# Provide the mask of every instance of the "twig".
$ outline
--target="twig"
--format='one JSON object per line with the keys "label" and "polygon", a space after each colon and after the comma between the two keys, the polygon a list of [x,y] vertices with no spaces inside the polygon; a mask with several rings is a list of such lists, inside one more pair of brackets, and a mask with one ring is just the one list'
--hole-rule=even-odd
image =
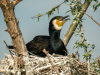
{"label": "twig", "polygon": [[[38,18],[47,14],[49,14],[47,13],[53,10],[51,9],[50,11],[46,12],[46,13],[41,15],[41,16],[36,17],[34,16],[30,18],[34,19],[32,18]],[[63,0],[65,1],[60,4],[54,7],[55,8],[59,7],[61,5],[67,1]]]}
{"label": "twig", "polygon": [[2,52],[6,57],[10,56],[8,54]]}
{"label": "twig", "polygon": [[23,56],[28,56],[26,55],[25,55],[14,50],[10,50],[12,51]]}
{"label": "twig", "polygon": [[6,42],[4,40],[2,41],[6,44],[7,50],[9,50],[11,56],[14,60],[14,58],[12,54],[12,50],[10,50]]}
{"label": "twig", "polygon": [[[89,16],[85,11],[84,13],[89,17],[96,23],[100,26],[100,24],[91,17],[93,16]],[[78,1],[82,4],[80,5],[83,5],[80,1]]]}
{"label": "twig", "polygon": [[0,73],[2,73],[7,72],[3,69],[0,69]]}
{"label": "twig", "polygon": [[[55,65],[60,66],[61,66],[61,64],[62,62],[58,62],[58,63],[53,64],[53,66],[51,64],[44,66],[40,67],[35,70],[39,71],[45,69],[55,66]],[[67,62],[65,61],[64,61],[65,64]]]}
{"label": "twig", "polygon": [[3,41],[6,45],[7,48],[9,48],[6,42],[5,41],[4,39]]}
{"label": "twig", "polygon": [[69,51],[67,47],[67,53],[69,56]]}
{"label": "twig", "polygon": [[28,53],[29,53],[34,56],[34,54],[28,51]]}
{"label": "twig", "polygon": [[44,49],[43,51],[46,55],[49,60],[49,61],[57,74],[60,75],[53,65],[54,65],[50,59],[48,55],[48,52]]}
{"label": "twig", "polygon": [[9,50],[11,57],[14,59],[13,55],[12,50],[11,51],[8,47],[7,50]]}
{"label": "twig", "polygon": [[96,23],[100,26],[100,24],[91,17],[93,16],[89,16],[87,13],[83,12],[89,17]]}
{"label": "twig", "polygon": [[100,55],[99,58],[98,57],[97,61],[99,65],[99,69],[100,67]]}
{"label": "twig", "polygon": [[8,33],[8,29],[7,29],[5,30],[3,31],[7,31]]}
{"label": "twig", "polygon": [[[15,75],[14,70],[8,70],[8,72],[12,73],[12,75]],[[0,73],[5,73],[6,71],[7,70],[1,69],[0,68]]]}
{"label": "twig", "polygon": [[21,55],[26,56],[28,56],[21,53],[19,53],[14,50],[10,50],[6,42],[3,40],[6,45],[7,49],[7,51],[8,49],[13,59],[12,52],[14,52]]}
{"label": "twig", "polygon": [[21,1],[23,0],[12,0],[14,1],[10,1],[13,2],[13,5],[16,5]]}

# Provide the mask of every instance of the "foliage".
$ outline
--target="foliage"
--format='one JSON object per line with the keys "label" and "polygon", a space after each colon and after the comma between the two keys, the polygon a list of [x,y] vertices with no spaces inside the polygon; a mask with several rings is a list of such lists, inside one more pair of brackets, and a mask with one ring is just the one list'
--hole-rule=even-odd
{"label": "foliage", "polygon": [[5,20],[4,18],[4,22],[7,22],[6,18]]}
{"label": "foliage", "polygon": [[98,0],[92,0],[96,3],[95,4],[93,4],[93,8],[95,12],[100,5],[100,1],[99,3]]}
{"label": "foliage", "polygon": [[51,14],[53,15],[55,13],[53,13],[57,8],[58,15],[59,13],[59,9],[60,5],[61,5],[66,2],[68,2],[68,0],[63,0],[65,1],[60,4],[54,7],[50,10],[47,12],[46,13],[46,14],[42,14],[38,13],[40,14],[34,16],[33,18],[32,16],[32,20],[34,18],[38,18],[38,23],[39,21],[39,17],[43,16],[47,14],[48,15],[48,20]]}
{"label": "foliage", "polygon": [[[82,7],[82,3],[78,0],[70,0],[70,5],[69,3],[70,8],[71,9],[66,12],[67,13],[71,11],[72,15],[74,16],[73,21],[74,23],[74,21],[78,22],[80,20],[81,23],[80,17],[82,17],[78,15],[80,14],[79,11],[80,11]],[[39,12],[37,16],[36,14],[33,18],[32,16],[32,20],[34,18],[38,18],[38,22],[39,22],[39,18],[42,16],[46,15],[47,14],[48,16],[48,20],[51,14],[53,15],[55,10],[57,10],[57,11],[59,15],[59,9],[60,5],[61,5],[66,2],[68,2],[68,0],[63,0],[65,1],[60,4],[54,7],[50,10],[47,12],[46,13],[46,14],[40,14]],[[99,3],[98,0],[92,0],[96,3],[95,4],[93,4],[93,8],[95,12],[100,5],[100,1]],[[89,1],[93,1],[91,0],[86,0]],[[76,19],[76,17],[77,17],[77,18]]]}
{"label": "foliage", "polygon": [[[75,36],[79,35],[80,39],[81,40],[77,40],[74,44],[76,45],[72,48],[74,49],[75,48],[84,48],[85,54],[83,56],[85,57],[82,57],[86,59],[90,59],[90,58],[95,47],[96,46],[92,43],[89,43],[85,37],[84,36],[84,31],[86,30],[83,30],[82,26],[80,26],[76,29],[75,33],[76,31],[76,35]],[[87,51],[87,48],[91,48],[91,50],[89,51]]]}
{"label": "foliage", "polygon": [[[93,48],[94,50],[95,45],[93,44],[88,43],[87,39],[84,37],[84,31],[86,30],[83,30],[82,23],[82,21],[85,19],[80,19],[81,15],[80,17],[80,11],[82,7],[82,3],[78,0],[70,0],[71,2],[69,5],[71,10],[70,10],[72,14],[74,17],[73,18],[73,22],[71,23],[77,22],[79,25],[76,30],[75,33],[77,34],[75,36],[79,35],[80,39],[81,40],[77,40],[74,44],[76,45],[72,48],[74,49],[75,48],[84,48],[85,54],[83,55],[86,60],[90,58],[92,54]],[[92,50],[88,51],[87,52],[87,48],[90,48],[91,46]],[[69,12],[68,10],[67,12]]]}
{"label": "foliage", "polygon": [[98,61],[97,63],[98,58],[95,59],[94,58],[92,63],[90,63],[92,66],[91,70],[92,68],[96,73],[100,74],[100,69]]}

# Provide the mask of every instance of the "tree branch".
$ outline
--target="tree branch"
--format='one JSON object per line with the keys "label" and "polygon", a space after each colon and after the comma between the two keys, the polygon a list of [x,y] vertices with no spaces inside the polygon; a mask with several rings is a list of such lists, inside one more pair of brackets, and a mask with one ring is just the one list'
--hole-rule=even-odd
{"label": "tree branch", "polygon": [[[78,22],[76,21],[74,21],[70,26],[68,30],[63,39],[63,41],[65,45],[66,47],[73,34],[78,25]],[[83,17],[84,13],[87,9],[91,2],[92,1],[89,1],[85,0],[84,4],[83,4],[82,8],[79,13],[81,13],[79,15],[80,19]],[[75,18],[77,18],[76,16]]]}
{"label": "tree branch", "polygon": [[49,60],[49,61],[57,74],[60,75],[59,73],[54,66],[54,65],[50,59],[48,55],[48,52],[44,49],[43,51],[46,55]]}
{"label": "tree branch", "polygon": [[0,69],[0,73],[3,73],[7,71],[3,69]]}
{"label": "tree branch", "polygon": [[67,1],[65,1],[63,2],[58,5],[54,7],[49,11],[44,14],[40,15],[37,15],[30,18],[34,19],[32,18],[38,18],[42,16],[46,15],[51,12],[55,9],[59,7],[61,5]]}
{"label": "tree branch", "polygon": [[[96,23],[100,26],[100,24],[91,17],[93,16],[89,16],[85,11],[84,13],[89,17]],[[82,4],[80,5],[83,5],[80,1],[78,1]]]}
{"label": "tree branch", "polygon": [[12,1],[14,5],[14,6],[18,4],[18,3],[22,1],[23,0],[16,0]]}
{"label": "tree branch", "polygon": [[0,0],[0,8],[2,5],[6,6],[7,5],[7,1],[5,0]]}
{"label": "tree branch", "polygon": [[26,46],[23,39],[22,34],[21,32],[18,24],[19,24],[17,21],[17,20],[15,16],[14,9],[15,5],[19,3],[21,0],[15,0],[11,1],[7,0],[0,0],[0,5],[4,16],[7,27],[7,31],[10,35],[12,39],[14,48],[16,51],[16,52],[20,53],[24,55],[28,55],[28,53],[26,47]]}
{"label": "tree branch", "polygon": [[96,23],[100,26],[100,24],[91,17],[93,16],[89,16],[87,13],[83,12],[89,17]]}

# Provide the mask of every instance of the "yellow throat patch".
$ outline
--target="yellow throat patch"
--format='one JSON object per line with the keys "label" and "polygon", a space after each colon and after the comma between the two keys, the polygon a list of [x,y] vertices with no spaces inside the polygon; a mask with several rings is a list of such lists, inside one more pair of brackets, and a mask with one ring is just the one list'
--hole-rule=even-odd
{"label": "yellow throat patch", "polygon": [[56,24],[58,25],[58,27],[64,26],[62,25],[67,21],[62,21],[56,20]]}

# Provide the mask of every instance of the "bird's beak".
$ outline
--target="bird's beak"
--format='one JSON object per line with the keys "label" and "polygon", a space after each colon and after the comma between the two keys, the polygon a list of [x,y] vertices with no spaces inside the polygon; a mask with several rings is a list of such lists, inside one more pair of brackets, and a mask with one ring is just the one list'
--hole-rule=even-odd
{"label": "bird's beak", "polygon": [[[69,17],[69,15],[68,15],[64,17],[62,17],[58,20],[59,21],[55,23],[60,27],[64,25],[63,24],[68,20],[70,20],[70,19],[66,17]],[[67,18],[67,19],[66,20],[66,18]]]}
{"label": "bird's beak", "polygon": [[[59,21],[65,21],[66,22],[67,20],[70,20],[70,18],[67,18],[68,17],[70,16],[68,15],[59,19]],[[66,18],[67,18],[67,19]]]}

